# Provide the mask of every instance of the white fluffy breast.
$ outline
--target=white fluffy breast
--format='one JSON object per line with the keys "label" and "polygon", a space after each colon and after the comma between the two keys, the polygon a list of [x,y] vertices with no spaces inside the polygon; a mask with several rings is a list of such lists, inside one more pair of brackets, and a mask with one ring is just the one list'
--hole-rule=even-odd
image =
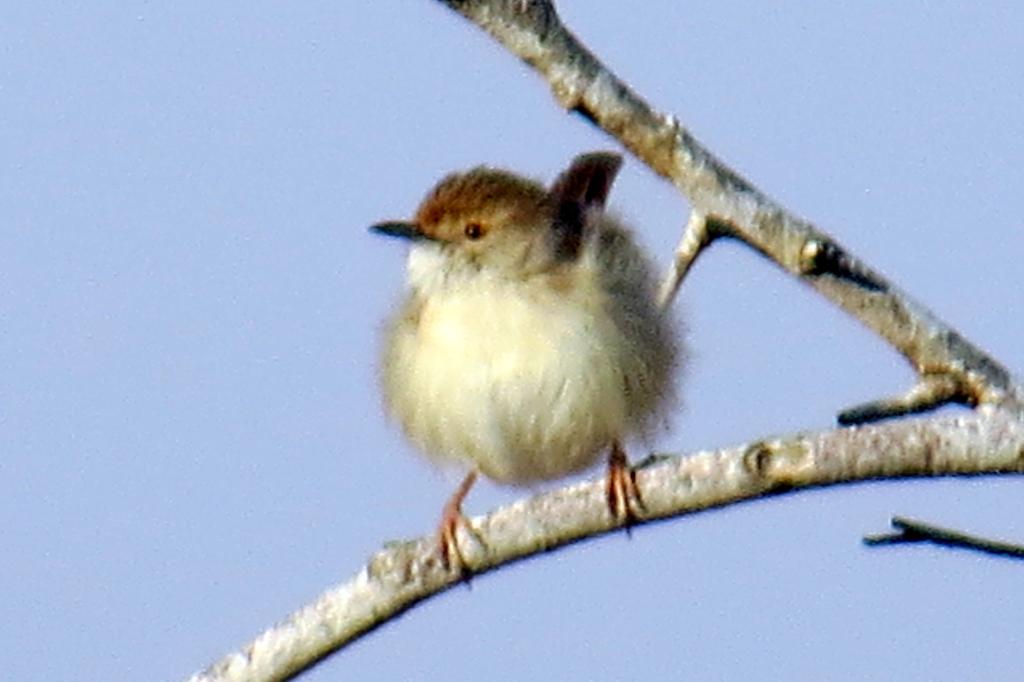
{"label": "white fluffy breast", "polygon": [[623,340],[603,304],[591,274],[576,270],[571,281],[555,287],[547,280],[510,281],[477,274],[456,284],[436,279],[453,275],[439,266],[437,248],[413,248],[408,273],[415,290],[430,292],[399,314],[389,330],[383,366],[384,391],[389,408],[414,443],[430,455],[476,467],[493,480],[518,484],[555,478],[590,466],[613,440],[624,436],[628,418],[623,371],[620,362]]}

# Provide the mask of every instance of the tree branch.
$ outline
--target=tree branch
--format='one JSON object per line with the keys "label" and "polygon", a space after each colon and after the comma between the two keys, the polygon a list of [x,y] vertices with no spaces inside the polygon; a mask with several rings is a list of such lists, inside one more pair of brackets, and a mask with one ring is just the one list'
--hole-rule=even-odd
{"label": "tree branch", "polygon": [[[939,420],[909,420],[759,441],[736,447],[681,456],[657,457],[637,468],[637,482],[643,492],[645,514],[636,524],[674,517],[770,495],[814,487],[885,478],[1012,473],[1024,473],[1024,425],[1004,411],[986,408],[962,417]],[[462,578],[441,566],[434,536],[391,544],[374,556],[353,579],[332,589],[243,648],[191,678],[190,682],[266,681],[288,679],[419,602],[459,584]],[[478,574],[622,527],[608,515],[603,477],[511,504],[469,521],[473,531],[460,531],[459,542],[468,569]]]}
{"label": "tree branch", "polygon": [[445,5],[467,17],[546,78],[559,105],[579,113],[619,141],[648,166],[672,182],[689,201],[694,210],[716,226],[719,233],[739,239],[810,286],[878,334],[906,358],[919,376],[942,377],[957,387],[944,401],[971,404],[996,404],[1019,411],[1024,410],[1024,390],[1005,368],[848,252],[826,233],[782,208],[703,147],[675,117],[655,110],[610,71],[562,24],[550,0],[441,0]]}
{"label": "tree branch", "polygon": [[[677,187],[694,209],[659,298],[668,305],[698,254],[716,238],[729,237],[743,241],[864,323],[907,358],[922,381],[905,396],[879,401],[844,413],[851,423],[917,411],[954,401],[978,407],[968,415],[954,418],[915,419],[758,441],[743,446],[676,457],[654,457],[638,466],[637,479],[646,508],[639,524],[799,489],[883,478],[1024,473],[1024,390],[1003,367],[860,261],[812,224],[788,213],[703,148],[675,118],[655,111],[604,66],[563,26],[548,0],[440,0],[481,27],[546,78],[560,104],[594,122]],[[461,578],[442,567],[433,537],[392,544],[374,556],[352,580],[335,587],[246,646],[191,678],[192,682],[240,680],[251,682],[288,679],[415,604],[460,583]],[[603,478],[530,498],[470,520],[471,533],[462,528],[458,540],[467,569],[480,573],[619,528],[607,512]]]}
{"label": "tree branch", "polygon": [[990,554],[1020,559],[1024,559],[1024,546],[990,539],[928,524],[908,518],[895,516],[890,522],[897,532],[865,536],[863,540],[866,545],[873,546],[928,542],[943,546],[971,549]]}

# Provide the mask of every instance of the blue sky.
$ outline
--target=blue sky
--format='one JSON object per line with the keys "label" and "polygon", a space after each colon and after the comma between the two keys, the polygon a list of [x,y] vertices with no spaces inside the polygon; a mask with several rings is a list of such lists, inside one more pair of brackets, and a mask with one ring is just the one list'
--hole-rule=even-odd
{"label": "blue sky", "polygon": [[[382,415],[374,377],[379,324],[401,292],[404,252],[365,231],[372,221],[407,216],[441,174],[486,162],[550,180],[575,153],[617,146],[582,120],[558,109],[540,79],[473,27],[432,1],[398,3],[25,3],[0,11],[0,520],[0,643],[0,667],[9,679],[173,680],[187,676],[358,570],[383,541],[429,533],[455,480],[423,462]],[[320,666],[303,679],[737,679],[1013,679],[1019,667],[1022,564],[929,548],[866,550],[858,541],[899,513],[997,536],[1024,539],[1021,479],[987,479],[864,484],[759,501],[605,538],[511,567],[421,606]],[[646,3],[642,12],[621,3],[559,2],[565,21],[608,65],[764,191],[823,228],[1016,372],[1024,366],[1020,257],[1024,250],[1024,10],[1016,3]],[[658,448],[674,452],[722,446],[765,435],[830,427],[841,408],[907,388],[913,377],[900,358],[855,323],[742,247],[724,243],[700,260],[680,297],[694,359],[682,387],[686,404]],[[664,265],[687,216],[685,201],[629,157],[610,200]],[[478,514],[525,493],[481,483],[466,509]]]}

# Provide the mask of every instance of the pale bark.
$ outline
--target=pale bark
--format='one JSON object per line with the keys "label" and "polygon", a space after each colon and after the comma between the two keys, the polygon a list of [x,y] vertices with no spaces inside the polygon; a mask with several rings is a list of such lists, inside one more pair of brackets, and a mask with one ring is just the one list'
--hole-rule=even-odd
{"label": "pale bark", "polygon": [[[865,324],[905,357],[920,379],[906,394],[850,409],[838,416],[841,423],[855,424],[929,409],[950,401],[976,408],[960,417],[916,418],[771,439],[715,451],[652,458],[638,466],[637,480],[645,508],[638,524],[765,496],[820,486],[883,478],[1024,473],[1024,389],[1004,368],[813,225],[787,212],[705,150],[675,117],[654,110],[605,67],[561,23],[551,3],[543,0],[446,0],[446,4],[481,27],[546,78],[560,104],[594,122],[654,170],[671,181],[689,201],[693,211],[660,295],[668,304],[694,260],[715,238],[738,238]],[[459,583],[463,577],[441,566],[434,536],[388,546],[354,576],[191,680],[282,680],[294,675],[420,601]],[[473,531],[460,533],[459,544],[468,570],[479,573],[621,527],[608,513],[603,479],[536,496],[469,520]]]}

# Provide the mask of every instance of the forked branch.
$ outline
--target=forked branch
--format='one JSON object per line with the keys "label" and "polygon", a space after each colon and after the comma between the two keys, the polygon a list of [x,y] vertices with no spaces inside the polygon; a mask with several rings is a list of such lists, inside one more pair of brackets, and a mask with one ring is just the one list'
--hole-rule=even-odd
{"label": "forked branch", "polygon": [[[478,25],[547,80],[558,103],[568,110],[578,112],[625,146],[654,171],[671,181],[687,199],[695,212],[712,226],[707,235],[737,238],[794,275],[881,336],[907,359],[918,375],[954,388],[941,395],[942,402],[998,405],[1019,411],[1024,403],[1024,391],[1005,368],[851,254],[834,239],[810,223],[786,211],[704,148],[674,116],[655,110],[606,67],[564,26],[550,0],[441,0],[445,4]],[[847,412],[846,419],[891,416],[884,409],[893,406],[895,415],[917,410],[903,402],[879,401],[872,410]],[[712,241],[707,239],[697,245],[698,250]]]}
{"label": "forked branch", "polygon": [[[548,0],[440,0],[481,27],[546,78],[560,104],[594,122],[677,187],[694,209],[660,294],[667,306],[698,254],[717,237],[740,239],[867,325],[907,358],[919,375],[919,384],[903,396],[881,400],[842,413],[845,424],[926,410],[952,400],[978,408],[958,418],[911,419],[759,441],[744,446],[677,457],[657,457],[640,466],[636,476],[646,508],[642,523],[797,489],[883,478],[1024,473],[1024,390],[1003,367],[849,253],[823,231],[785,211],[703,148],[675,118],[655,111],[603,65],[562,24]],[[433,537],[390,545],[373,557],[353,579],[334,588],[243,648],[190,679],[195,682],[236,680],[250,682],[288,679],[417,603],[458,584],[462,578],[443,567]],[[519,502],[471,520],[473,533],[460,533],[459,542],[467,568],[478,573],[617,529],[616,522],[608,516],[603,480],[576,485]]]}

